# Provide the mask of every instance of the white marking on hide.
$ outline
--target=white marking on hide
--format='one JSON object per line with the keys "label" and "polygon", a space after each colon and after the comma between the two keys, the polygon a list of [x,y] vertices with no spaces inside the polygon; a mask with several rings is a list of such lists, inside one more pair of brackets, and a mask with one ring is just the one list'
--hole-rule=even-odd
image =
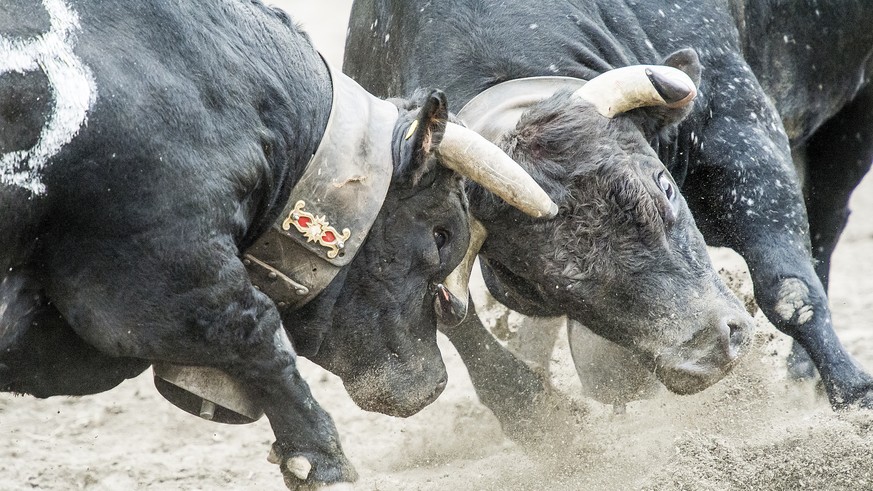
{"label": "white marking on hide", "polygon": [[283,326],[280,324],[279,328],[275,331],[274,336],[274,345],[279,352],[286,352],[291,353],[292,359],[296,359],[296,354],[286,332]]}
{"label": "white marking on hide", "polygon": [[779,288],[778,297],[779,299],[774,307],[776,312],[784,321],[788,322],[796,315],[799,324],[804,324],[813,318],[814,313],[813,306],[808,304],[808,297],[809,291],[805,283],[796,278],[789,278],[782,281]]}
{"label": "white marking on hide", "polygon": [[83,125],[87,124],[87,114],[96,99],[96,84],[92,73],[73,52],[74,30],[80,28],[78,15],[61,0],[44,0],[43,4],[50,17],[51,27],[49,31],[33,39],[13,40],[0,35],[0,74],[9,72],[24,73],[41,69],[46,74],[55,99],[54,108],[35,145],[30,149],[0,154],[0,182],[21,187],[39,195],[46,191],[40,177],[41,171],[50,159],[75,137]]}
{"label": "white marking on hide", "polygon": [[811,320],[814,314],[813,307],[810,305],[805,305],[797,311],[798,315],[798,323],[802,325]]}

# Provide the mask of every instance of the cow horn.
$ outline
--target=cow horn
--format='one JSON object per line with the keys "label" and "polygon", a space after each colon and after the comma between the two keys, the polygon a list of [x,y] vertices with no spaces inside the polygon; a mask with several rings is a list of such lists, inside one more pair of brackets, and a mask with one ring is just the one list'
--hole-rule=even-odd
{"label": "cow horn", "polygon": [[439,149],[444,165],[478,183],[504,200],[530,216],[552,218],[557,214],[558,208],[548,195],[524,169],[498,147],[477,133],[458,124],[448,123]]}
{"label": "cow horn", "polygon": [[665,106],[671,108],[685,107],[696,97],[697,91],[695,84],[687,74],[675,68],[661,65],[635,65],[610,70],[592,79],[573,94],[593,104],[601,115],[611,118],[619,114],[636,108],[648,106]]}
{"label": "cow horn", "polygon": [[470,230],[470,241],[464,257],[458,266],[448,275],[443,285],[438,285],[437,297],[435,301],[435,308],[443,327],[455,327],[463,321],[467,314],[469,298],[469,280],[474,263],[478,253],[487,236],[487,229],[477,220],[471,214],[469,218]]}

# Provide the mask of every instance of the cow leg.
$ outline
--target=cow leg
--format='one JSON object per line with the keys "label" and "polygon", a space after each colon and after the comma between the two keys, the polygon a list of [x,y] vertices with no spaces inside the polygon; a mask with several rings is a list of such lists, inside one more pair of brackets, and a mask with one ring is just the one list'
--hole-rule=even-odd
{"label": "cow leg", "polygon": [[833,328],[827,297],[823,286],[813,270],[811,257],[788,253],[792,244],[784,244],[773,251],[771,241],[760,242],[755,240],[737,248],[749,264],[755,290],[756,300],[767,318],[780,330],[789,335],[806,350],[820,374],[831,404],[835,409],[855,404],[873,408],[873,379],[855,361],[842,345]]}
{"label": "cow leg", "polygon": [[59,243],[51,261],[51,283],[47,294],[81,337],[105,353],[168,363],[211,366],[224,371],[249,388],[269,419],[277,440],[271,454],[280,465],[288,487],[355,480],[355,471],[343,453],[333,421],[314,399],[296,367],[296,357],[273,302],[252,286],[232,239],[206,239],[205,243],[198,243],[197,238],[176,237],[169,243],[150,243],[142,239],[110,243]]}
{"label": "cow leg", "polygon": [[581,386],[582,394],[601,403],[611,405],[615,414],[625,414],[627,403],[652,397],[664,387],[653,374],[651,369],[647,369],[631,351],[602,337],[595,334],[578,321],[567,320],[567,332],[569,345],[573,361]]}
{"label": "cow leg", "polygon": [[500,423],[505,434],[511,439],[521,444],[538,446],[550,442],[550,433],[569,421],[567,411],[573,412],[571,404],[563,400],[553,391],[545,379],[496,340],[480,320],[471,298],[467,317],[461,324],[453,328],[441,329],[456,348],[466,367],[477,395],[482,403],[491,410]]}
{"label": "cow leg", "polygon": [[[765,103],[749,106],[750,100],[721,100],[722,105],[739,104],[732,116],[713,119],[702,136],[703,148],[696,148],[684,191],[699,226],[709,244],[731,247],[743,256],[749,266],[758,305],[776,327],[796,340],[809,354],[820,374],[832,406],[837,409],[854,404],[873,408],[873,378],[862,369],[847,352],[834,332],[825,289],[814,269],[805,208],[802,193],[793,170],[787,139],[777,123],[769,123],[777,116],[769,114]],[[743,135],[745,145],[739,145],[725,135]],[[756,114],[750,121],[747,114]]]}
{"label": "cow leg", "polygon": [[126,379],[134,377],[146,369],[150,363],[144,360],[107,356],[79,338],[56,309],[46,300],[38,283],[22,271],[17,270],[4,277],[0,283],[0,297],[3,303],[0,313],[0,390],[31,395],[42,398],[58,395],[78,396],[98,393],[111,389]]}
{"label": "cow leg", "polygon": [[[831,256],[844,229],[850,213],[848,205],[851,194],[869,170],[873,159],[873,86],[869,86],[817,131],[805,146],[806,206],[809,221],[811,241],[816,273],[826,292],[828,288]],[[789,360],[789,372],[795,378],[810,378],[815,375],[812,361],[800,345],[794,342]]]}
{"label": "cow leg", "polygon": [[507,344],[509,349],[530,365],[540,370],[545,378],[549,378],[549,368],[553,350],[559,334],[559,329],[566,324],[565,318],[543,317],[529,317],[525,316],[518,326],[514,337],[510,338]]}

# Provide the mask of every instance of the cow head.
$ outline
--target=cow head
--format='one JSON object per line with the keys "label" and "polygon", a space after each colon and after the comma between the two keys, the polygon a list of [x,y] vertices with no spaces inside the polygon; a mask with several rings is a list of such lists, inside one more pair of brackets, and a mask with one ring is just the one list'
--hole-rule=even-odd
{"label": "cow head", "polygon": [[[411,415],[434,400],[446,385],[447,375],[436,341],[437,297],[447,276],[460,264],[470,239],[468,205],[463,186],[462,173],[532,213],[554,214],[558,208],[525,172],[493,144],[448,120],[446,100],[440,91],[419,92],[412,101],[395,100],[400,115],[394,127],[392,144],[394,171],[385,201],[360,250],[349,266],[343,269],[322,294],[293,314],[295,320],[286,319],[286,325],[294,326],[290,333],[297,351],[342,378],[351,397],[361,408],[401,416]],[[526,199],[514,200],[512,196],[524,193],[516,187],[520,183],[539,199],[541,212],[532,211]],[[479,175],[483,167],[495,165],[501,170]]]}
{"label": "cow head", "polygon": [[664,63],[680,69],[658,67],[622,69],[591,81],[576,92],[560,92],[524,112],[514,130],[505,135],[501,146],[533,175],[561,207],[557,220],[535,223],[506,208],[494,198],[475,189],[470,196],[473,212],[486,226],[489,237],[482,250],[490,287],[502,298],[523,297],[532,314],[567,314],[602,336],[637,353],[668,388],[677,393],[692,393],[707,387],[725,375],[735,363],[750,337],[753,321],[712,268],[703,239],[677,186],[649,143],[660,133],[670,130],[688,114],[701,68],[695,52],[687,50],[672,55]]}

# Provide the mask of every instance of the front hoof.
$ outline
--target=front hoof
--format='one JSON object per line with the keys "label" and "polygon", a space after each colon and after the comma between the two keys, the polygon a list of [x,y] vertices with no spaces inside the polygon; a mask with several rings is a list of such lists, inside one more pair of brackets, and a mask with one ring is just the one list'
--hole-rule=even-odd
{"label": "front hoof", "polygon": [[873,391],[867,393],[862,397],[856,400],[851,403],[851,407],[861,409],[866,409],[868,410],[873,409]]}
{"label": "front hoof", "polygon": [[354,468],[344,455],[323,455],[319,453],[297,453],[289,451],[283,451],[277,441],[273,445],[267,459],[271,463],[279,465],[286,487],[291,490],[298,491],[333,491],[354,490],[352,483],[358,477]]}

